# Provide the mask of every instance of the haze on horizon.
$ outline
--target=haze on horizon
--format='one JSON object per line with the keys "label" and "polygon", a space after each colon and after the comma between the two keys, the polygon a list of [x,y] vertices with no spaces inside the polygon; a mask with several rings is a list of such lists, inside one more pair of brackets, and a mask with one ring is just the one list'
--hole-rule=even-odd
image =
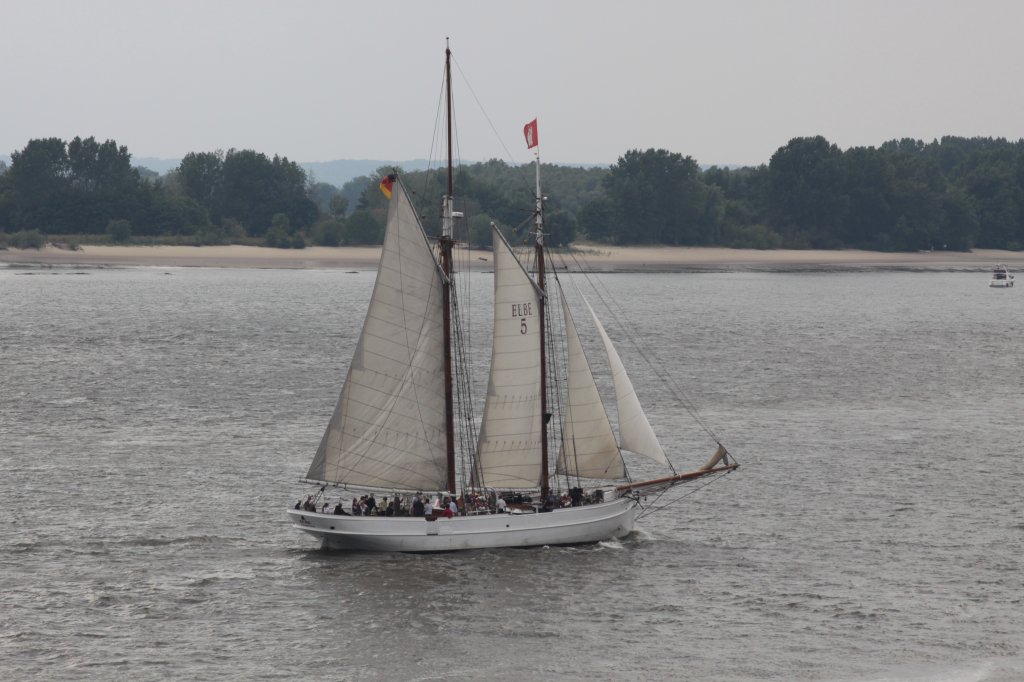
{"label": "haze on horizon", "polygon": [[521,136],[523,123],[539,118],[542,159],[553,163],[611,164],[628,149],[662,148],[695,158],[701,164],[753,165],[763,163],[792,137],[822,135],[840,147],[875,146],[894,138],[936,139],[945,135],[1024,138],[1024,92],[1018,87],[1017,69],[1024,61],[1024,3],[1004,2],[803,0],[699,2],[522,1],[498,5],[468,0],[348,4],[317,0],[288,4],[264,0],[184,1],[164,4],[119,0],[90,3],[13,0],[6,5],[0,76],[0,155],[20,150],[31,138],[93,136],[126,145],[134,157],[179,158],[189,152],[248,148],[305,162],[341,159],[407,159],[437,157],[431,146],[440,93],[445,37],[450,36],[454,59],[460,157],[471,161],[497,157],[516,164],[530,160]]}

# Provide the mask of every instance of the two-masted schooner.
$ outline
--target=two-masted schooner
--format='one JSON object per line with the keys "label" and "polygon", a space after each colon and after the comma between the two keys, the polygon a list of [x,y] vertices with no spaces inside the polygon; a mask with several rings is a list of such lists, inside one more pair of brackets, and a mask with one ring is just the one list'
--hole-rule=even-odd
{"label": "two-masted schooner", "polygon": [[[689,473],[675,473],[647,420],[615,348],[588,304],[611,368],[618,407],[618,438],[612,429],[565,297],[556,313],[547,284],[539,153],[535,152],[537,182],[534,236],[535,274],[528,273],[499,229],[493,225],[494,313],[491,360],[486,399],[474,444],[457,453],[456,421],[478,423],[454,398],[465,371],[457,340],[460,326],[453,260],[455,218],[451,142],[451,51],[446,49],[445,74],[448,152],[447,187],[442,203],[441,235],[429,239],[400,174],[385,176],[381,187],[389,198],[386,229],[376,279],[363,327],[337,404],[305,479],[319,488],[309,503],[287,511],[293,526],[320,539],[326,549],[421,552],[589,543],[622,537],[632,532],[642,497],[695,479],[730,472],[738,466],[721,443],[707,464]],[[316,512],[327,485],[392,497],[390,509],[358,516],[340,505]],[[565,393],[553,401],[547,323],[560,312],[567,368],[559,383]],[[646,455],[672,472],[654,480],[631,482],[628,477],[621,450]],[[528,147],[537,150],[537,126],[535,120],[524,128]],[[451,498],[446,509],[421,508],[421,499]],[[557,441],[553,458],[548,445],[556,431]],[[554,416],[552,402],[561,404],[561,414]]]}

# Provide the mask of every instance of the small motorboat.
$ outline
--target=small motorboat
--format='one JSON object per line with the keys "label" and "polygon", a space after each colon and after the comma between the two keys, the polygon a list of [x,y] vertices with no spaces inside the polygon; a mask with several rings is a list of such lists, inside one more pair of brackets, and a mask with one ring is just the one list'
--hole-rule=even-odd
{"label": "small motorboat", "polygon": [[989,287],[1004,288],[1014,287],[1014,276],[1010,274],[1005,265],[997,265],[993,270],[991,279],[989,283]]}

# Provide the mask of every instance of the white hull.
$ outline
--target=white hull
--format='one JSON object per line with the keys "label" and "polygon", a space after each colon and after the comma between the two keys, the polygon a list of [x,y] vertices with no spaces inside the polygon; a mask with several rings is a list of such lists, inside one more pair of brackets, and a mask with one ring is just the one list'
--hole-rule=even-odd
{"label": "white hull", "polygon": [[559,509],[546,513],[512,513],[465,516],[432,520],[416,517],[345,516],[289,509],[288,515],[295,527],[322,540],[323,546],[328,549],[400,552],[436,552],[505,547],[521,547],[591,543],[625,536],[632,531],[635,514],[635,501],[623,496],[604,503]]}
{"label": "white hull", "polygon": [[1010,274],[1006,267],[1002,265],[998,265],[993,271],[989,286],[995,288],[1006,288],[1013,287],[1014,283],[1014,276]]}

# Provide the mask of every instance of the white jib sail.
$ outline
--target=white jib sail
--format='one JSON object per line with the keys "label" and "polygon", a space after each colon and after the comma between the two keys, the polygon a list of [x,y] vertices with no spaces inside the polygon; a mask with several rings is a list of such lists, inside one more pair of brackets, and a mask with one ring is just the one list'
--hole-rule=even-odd
{"label": "white jib sail", "polygon": [[620,358],[602,325],[589,303],[583,298],[585,303],[593,318],[603,342],[614,382],[618,409],[620,446],[624,449],[647,457],[668,467],[668,460],[641,406]]}
{"label": "white jib sail", "polygon": [[447,485],[444,393],[443,288],[443,278],[416,213],[399,179],[393,185],[383,246],[374,289],[360,337],[337,405],[307,476],[309,479],[357,485],[413,490],[441,490]]}
{"label": "white jib sail", "polygon": [[610,423],[566,301],[563,296],[562,303],[568,349],[567,404],[564,417],[562,448],[558,464],[558,472],[586,478],[615,479],[625,477],[624,465]]}
{"label": "white jib sail", "polygon": [[492,228],[494,263],[494,328],[490,377],[479,437],[478,452],[483,485],[494,488],[535,487],[539,485],[542,429],[540,382],[540,334],[542,321],[539,308],[540,292],[497,228]]}

